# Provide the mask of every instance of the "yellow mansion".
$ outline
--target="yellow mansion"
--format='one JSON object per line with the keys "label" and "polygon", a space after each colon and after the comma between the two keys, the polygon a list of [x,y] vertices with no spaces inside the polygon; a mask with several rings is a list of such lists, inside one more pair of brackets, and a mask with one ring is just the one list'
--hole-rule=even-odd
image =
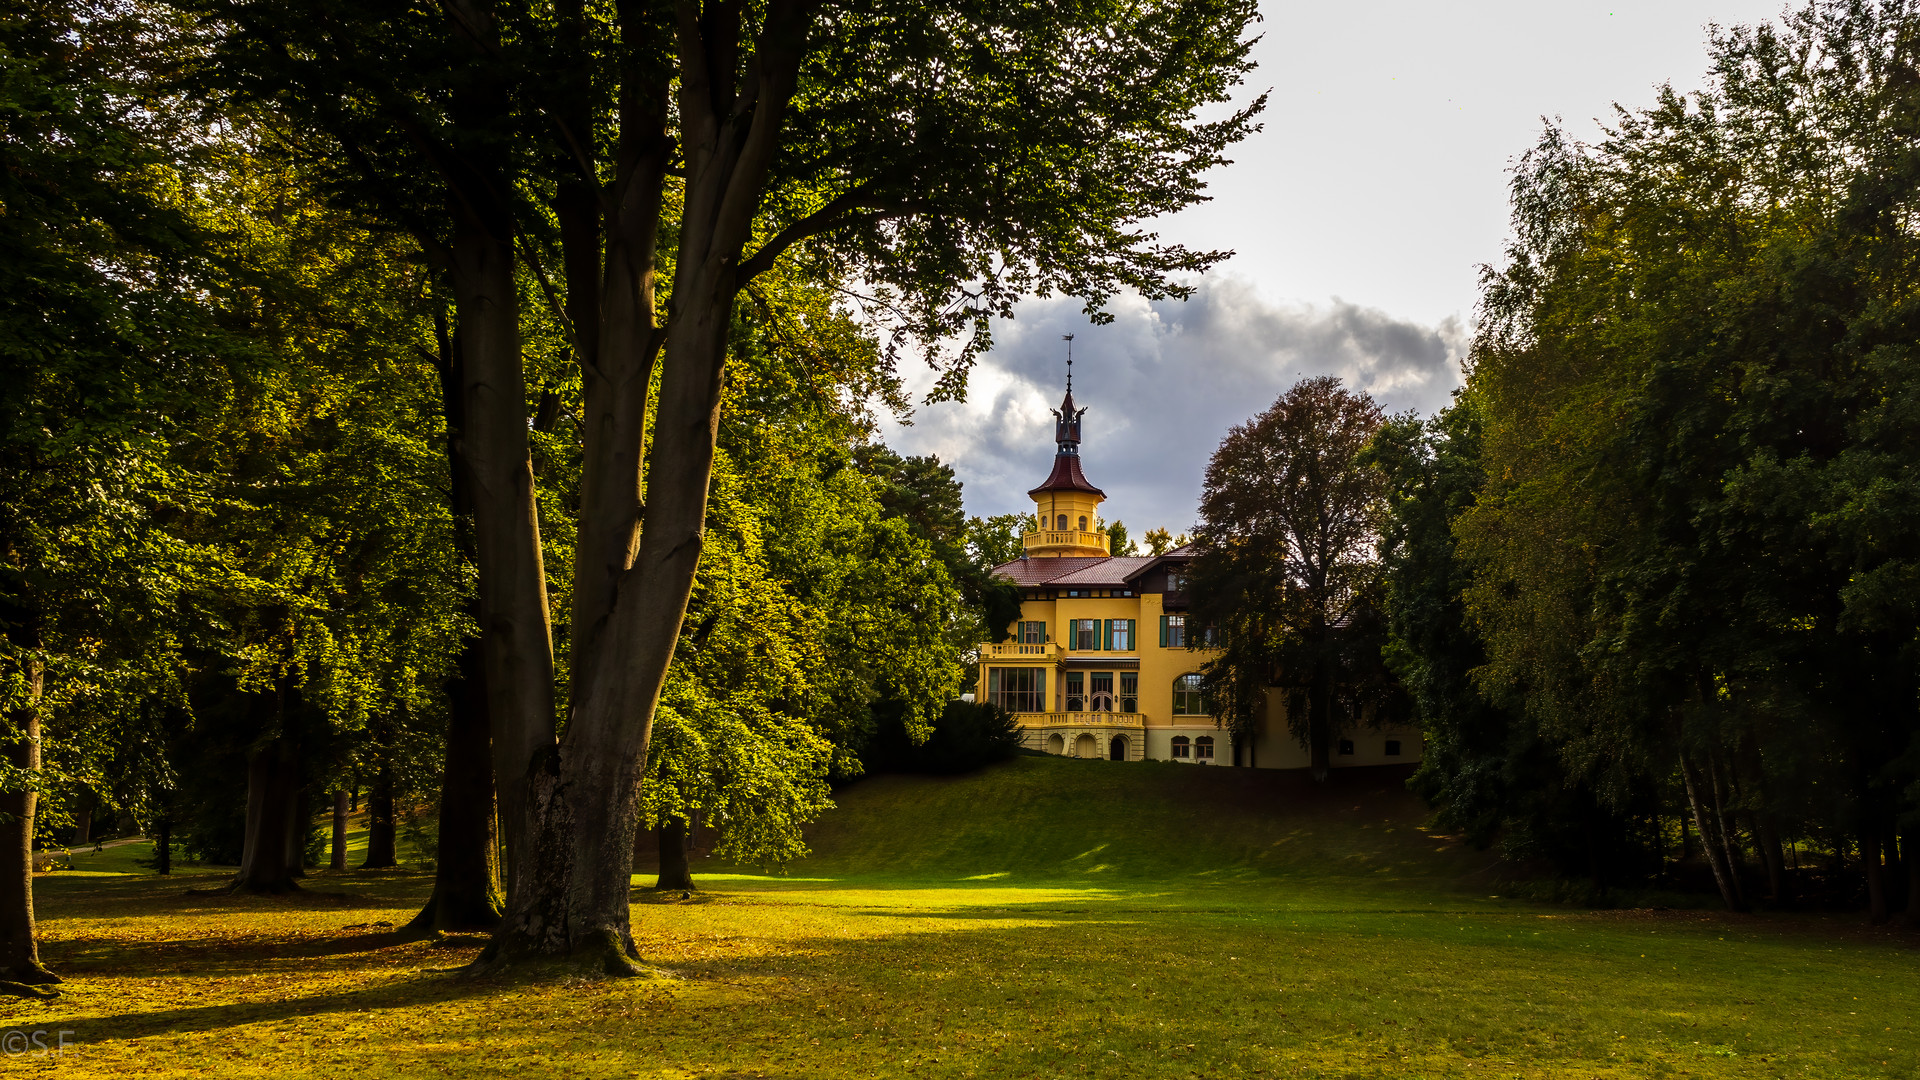
{"label": "yellow mansion", "polygon": [[[1287,731],[1282,693],[1272,690],[1251,745],[1236,747],[1208,710],[1200,689],[1199,668],[1214,654],[1203,648],[1206,630],[1189,622],[1185,574],[1192,552],[1184,546],[1158,556],[1112,556],[1097,511],[1105,493],[1085,480],[1079,450],[1083,408],[1076,410],[1070,383],[1056,418],[1056,455],[1051,475],[1028,493],[1035,503],[1034,529],[1023,536],[1023,556],[994,570],[1023,588],[1022,610],[1008,641],[981,645],[977,699],[997,703],[1015,715],[1028,748],[1066,756],[1287,768],[1307,767],[1307,753]],[[1422,744],[1416,731],[1366,728],[1338,741],[1335,766],[1395,764],[1418,761]]]}

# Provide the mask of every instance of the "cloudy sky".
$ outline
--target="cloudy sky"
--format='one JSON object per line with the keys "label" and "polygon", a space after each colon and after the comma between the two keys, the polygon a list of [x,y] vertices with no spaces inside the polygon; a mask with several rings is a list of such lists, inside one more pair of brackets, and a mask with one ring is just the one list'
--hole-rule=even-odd
{"label": "cloudy sky", "polygon": [[996,349],[975,373],[967,403],[921,406],[909,426],[888,425],[886,440],[904,453],[936,453],[960,473],[971,514],[1029,511],[1025,491],[1045,478],[1052,453],[1049,411],[1061,397],[1063,333],[1075,333],[1075,396],[1086,406],[1084,470],[1107,493],[1106,518],[1125,520],[1136,536],[1152,526],[1190,527],[1206,460],[1228,426],[1253,416],[1298,378],[1330,372],[1370,391],[1391,409],[1433,410],[1458,382],[1457,362],[1471,327],[1478,265],[1497,260],[1506,231],[1506,167],[1538,137],[1543,116],[1558,116],[1583,137],[1594,135],[1613,104],[1646,105],[1662,81],[1686,91],[1701,84],[1709,25],[1749,24],[1778,17],[1778,0],[1674,0],[1607,3],[1380,0],[1365,5],[1267,1],[1249,93],[1272,90],[1263,128],[1209,178],[1213,201],[1155,225],[1168,240],[1237,252],[1184,303],[1119,302],[1111,325],[1090,327],[1073,299],[1031,302],[996,330]]}

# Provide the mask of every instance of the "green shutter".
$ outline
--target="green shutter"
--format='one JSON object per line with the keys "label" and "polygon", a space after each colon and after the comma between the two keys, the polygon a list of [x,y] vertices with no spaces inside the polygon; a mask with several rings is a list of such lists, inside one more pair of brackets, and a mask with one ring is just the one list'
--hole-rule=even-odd
{"label": "green shutter", "polygon": [[1163,615],[1159,617],[1159,646],[1163,648],[1167,647],[1167,616]]}
{"label": "green shutter", "polygon": [[1115,648],[1113,633],[1115,620],[1108,619],[1104,621],[1103,631],[1104,649],[1110,651]]}

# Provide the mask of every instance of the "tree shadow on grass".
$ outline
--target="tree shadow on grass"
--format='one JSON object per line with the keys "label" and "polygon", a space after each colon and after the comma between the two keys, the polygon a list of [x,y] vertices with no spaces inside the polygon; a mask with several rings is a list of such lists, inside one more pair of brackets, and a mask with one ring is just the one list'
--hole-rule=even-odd
{"label": "tree shadow on grass", "polygon": [[42,922],[72,917],[122,916],[133,906],[142,917],[192,917],[227,912],[299,912],[402,908],[422,904],[432,884],[429,874],[394,875],[390,872],[347,873],[309,876],[298,891],[274,895],[228,893],[222,888],[228,875],[215,873],[169,876],[148,875],[92,879],[41,877],[34,882],[35,898]]}
{"label": "tree shadow on grass", "polygon": [[409,975],[359,989],[269,1001],[234,1002],[91,1017],[74,1023],[117,1040],[146,1038],[154,1036],[213,1032],[248,1024],[312,1017],[320,1015],[405,1008],[469,999],[498,993],[508,985],[503,982],[454,978],[452,968]]}
{"label": "tree shadow on grass", "polygon": [[[336,958],[346,960],[397,947],[433,944],[416,935],[390,930],[341,936],[242,934],[156,941],[130,938],[79,937],[46,942],[42,947],[46,961],[64,974],[75,976],[132,973],[213,975],[255,973],[283,962]],[[330,967],[358,966],[345,962]]]}

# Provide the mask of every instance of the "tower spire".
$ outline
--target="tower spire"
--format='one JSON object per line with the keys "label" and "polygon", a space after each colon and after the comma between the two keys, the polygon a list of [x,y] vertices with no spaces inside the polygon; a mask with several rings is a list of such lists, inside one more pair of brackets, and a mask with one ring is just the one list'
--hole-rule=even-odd
{"label": "tower spire", "polygon": [[1080,459],[1081,424],[1086,408],[1077,406],[1072,393],[1072,334],[1062,335],[1067,350],[1066,393],[1060,407],[1052,410],[1056,420],[1055,435],[1056,453],[1051,473],[1044,482],[1027,493],[1034,499],[1036,531],[1024,535],[1023,548],[1030,557],[1105,557],[1111,553],[1107,536],[1100,528],[1098,508],[1105,494],[1085,479]]}
{"label": "tower spire", "polygon": [[1067,334],[1062,337],[1067,343],[1067,384],[1065,397],[1060,408],[1053,411],[1057,418],[1056,431],[1057,455],[1077,456],[1080,439],[1080,417],[1086,411],[1083,407],[1076,409],[1071,386],[1071,345],[1075,335]]}

